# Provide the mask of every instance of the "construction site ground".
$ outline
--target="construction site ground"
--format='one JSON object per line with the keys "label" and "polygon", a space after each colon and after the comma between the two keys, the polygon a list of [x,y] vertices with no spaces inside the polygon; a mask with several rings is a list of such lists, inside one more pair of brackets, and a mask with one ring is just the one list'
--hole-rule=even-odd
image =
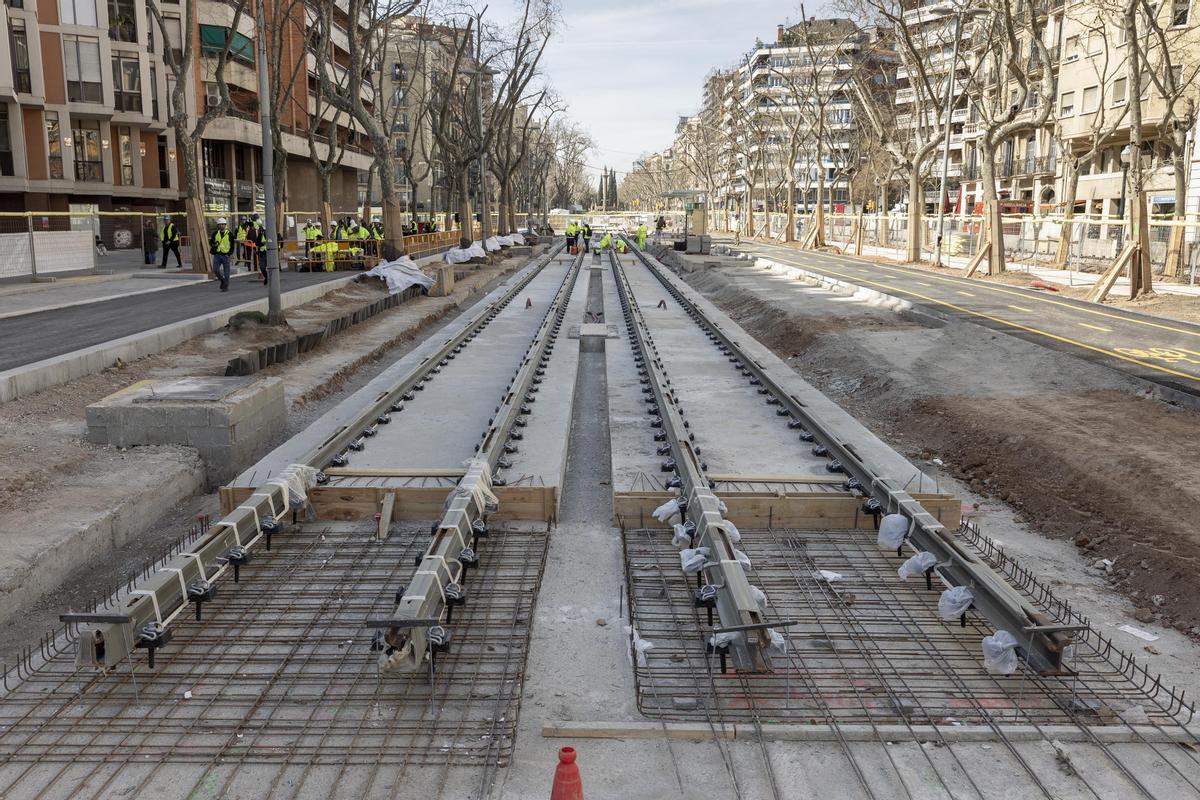
{"label": "construction site ground", "polygon": [[[53,626],[62,607],[79,605],[129,579],[195,523],[195,514],[217,514],[217,498],[205,481],[204,466],[193,449],[182,446],[139,447],[125,450],[86,442],[85,406],[141,380],[185,376],[223,375],[230,358],[309,329],[386,296],[381,283],[351,284],[288,312],[289,329],[279,330],[247,325],[236,331],[225,329],[196,338],[160,353],[0,405],[0,532],[0,615],[10,618],[0,642],[0,658],[8,658],[24,642]],[[462,308],[471,305],[524,260],[507,259],[494,265],[467,269],[448,297],[420,297],[360,323],[294,360],[268,367],[258,374],[284,378],[289,416],[286,436],[293,435],[337,399],[363,383]],[[125,299],[149,306],[161,304],[164,292],[155,292]],[[213,283],[194,288],[218,294]],[[158,510],[165,506],[173,510],[164,518]]]}
{"label": "construction site ground", "polygon": [[[687,263],[681,275],[802,374],[931,475],[956,486],[985,530],[1067,595],[1102,602],[1095,619],[1111,619],[1111,630],[1170,673],[1172,641],[1188,659],[1198,651],[1168,630],[1200,638],[1200,602],[1194,591],[1196,560],[1200,552],[1200,490],[1186,477],[1200,458],[1200,413],[1147,398],[1143,385],[1116,370],[963,320],[944,321],[803,282],[745,261],[670,254],[668,263]],[[1128,621],[1164,637],[1147,646],[1116,628]]]}
{"label": "construction site ground", "polygon": [[[936,590],[897,575],[897,555],[879,548],[867,517],[859,530],[743,530],[754,580],[771,595],[770,614],[802,620],[785,661],[775,674],[720,673],[702,646],[706,632],[669,530],[613,525],[614,493],[665,486],[631,315],[622,316],[626,291],[678,391],[678,408],[715,473],[825,473],[829,465],[691,317],[673,284],[630,255],[587,267],[564,299],[566,318],[519,445],[504,478],[520,484],[531,473],[559,486],[554,523],[498,524],[481,546],[482,566],[451,626],[455,638],[436,675],[379,673],[364,620],[385,614],[423,561],[430,526],[404,523],[377,541],[374,520],[321,519],[292,526],[205,610],[205,624],[182,614],[154,670],[140,651],[123,667],[101,674],[74,669],[73,652],[61,651],[20,685],[0,740],[13,756],[0,773],[12,796],[526,798],[547,796],[559,747],[575,746],[588,798],[934,798],[1087,797],[1124,800],[1131,779],[1145,797],[1199,797],[1189,731],[1169,723],[1142,741],[1135,711],[1161,717],[1153,688],[1143,696],[1111,662],[1080,655],[1081,675],[986,674],[977,654],[986,619],[939,620]],[[931,318],[811,284],[741,261],[663,255],[698,294],[693,308],[736,340],[741,357],[766,366],[786,394],[910,491],[961,497],[965,514],[1116,644],[1191,697],[1200,689],[1196,645],[1172,595],[1141,610],[1114,581],[1155,589],[1188,568],[1147,554],[1136,567],[1119,547],[1176,516],[1179,529],[1196,521],[1172,499],[1191,442],[1163,445],[1150,468],[1142,449],[1108,431],[1140,412],[1163,438],[1194,429],[1197,415],[1146,400],[1142,381],[1061,351],[962,321]],[[479,299],[477,294],[399,306],[293,363],[267,369],[288,379],[290,440],[259,463],[286,465],[305,440],[325,441],[379,385],[425,362],[440,315]],[[581,265],[560,254],[488,322],[488,329],[348,458],[350,466],[422,468],[431,455],[453,462],[418,430],[407,453],[404,433],[467,393],[461,431],[452,431],[459,463],[495,406],[504,386],[559,283]],[[60,444],[80,434],[83,405],[142,376],[191,374],[226,363],[230,354],[197,340],[166,362],[159,356],[78,382],[77,399],[0,407],[24,427],[17,445],[38,448],[49,418]],[[216,502],[207,494],[84,570],[65,576],[2,645],[7,651],[30,642],[61,610],[117,581],[87,585],[95,573],[123,578]],[[1073,511],[1075,528],[1032,513],[1041,491]],[[163,468],[130,453],[123,487]],[[1087,417],[1094,439],[1070,415],[1088,415],[1091,397],[1105,398],[1112,421]],[[611,333],[586,343],[568,329],[599,317]],[[635,659],[631,624],[654,633],[645,665]],[[28,494],[24,481],[11,500],[48,507],[71,499]],[[1131,507],[1162,502],[1161,517],[1142,524]],[[825,567],[845,573],[841,592],[819,574]],[[1043,431],[1053,410],[1071,434]],[[1160,484],[1145,500],[1130,475]],[[1077,487],[1084,469],[1105,478]],[[1106,727],[1116,739],[1090,738]]]}

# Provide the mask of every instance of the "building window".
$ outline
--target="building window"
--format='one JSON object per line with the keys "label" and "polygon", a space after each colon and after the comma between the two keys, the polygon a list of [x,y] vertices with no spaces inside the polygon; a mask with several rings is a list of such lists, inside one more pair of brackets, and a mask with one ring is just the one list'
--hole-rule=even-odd
{"label": "building window", "polygon": [[163,55],[165,60],[170,64],[182,64],[182,31],[180,17],[164,16],[163,20],[167,35],[166,49]]}
{"label": "building window", "polygon": [[226,143],[221,141],[212,141],[205,139],[202,145],[204,176],[221,179],[227,178],[227,170],[225,157]]}
{"label": "building window", "polygon": [[134,0],[108,0],[107,4],[109,23],[109,35],[112,40],[122,42],[137,43],[137,31]]}
{"label": "building window", "polygon": [[75,119],[72,124],[75,175],[77,181],[102,182],[103,178],[100,137],[100,123],[95,120]]}
{"label": "building window", "polygon": [[1060,115],[1065,116],[1069,116],[1074,114],[1075,91],[1072,91],[1062,93],[1060,104]]}
{"label": "building window", "polygon": [[98,103],[102,102],[102,85],[100,81],[101,70],[99,38],[79,37],[67,35],[63,37],[64,57],[68,100],[74,102],[87,102]]}
{"label": "building window", "polygon": [[1081,109],[1083,113],[1088,113],[1096,111],[1098,106],[1099,90],[1098,86],[1084,88],[1082,96],[1082,107]]}
{"label": "building window", "polygon": [[1191,0],[1173,0],[1172,5],[1172,26],[1187,26],[1189,19]]}
{"label": "building window", "polygon": [[112,61],[113,68],[114,100],[114,107],[115,111],[136,112],[142,112],[143,106],[140,79],[140,62],[137,56],[124,54],[114,53]]}
{"label": "building window", "polygon": [[9,118],[9,105],[0,103],[0,175],[11,176],[15,174]]}
{"label": "building window", "polygon": [[13,17],[10,21],[10,45],[15,87],[16,91],[28,93],[32,91],[29,49],[25,20]]}
{"label": "building window", "polygon": [[152,103],[152,117],[158,120],[160,111],[159,105],[157,71],[155,64],[150,64],[150,88]]}
{"label": "building window", "polygon": [[169,169],[167,163],[168,159],[166,138],[160,135],[157,140],[157,146],[159,169],[159,186],[162,188],[170,188]]}
{"label": "building window", "polygon": [[47,149],[49,160],[49,178],[54,179],[63,179],[64,175],[59,116],[57,111],[46,111],[45,120],[47,139]]}
{"label": "building window", "polygon": [[1114,80],[1112,86],[1112,105],[1120,105],[1125,103],[1127,99],[1127,78],[1122,77]]}
{"label": "building window", "polygon": [[133,186],[135,182],[133,159],[133,140],[131,129],[127,127],[120,127],[118,131],[118,144],[121,167],[121,184],[125,186]]}
{"label": "building window", "polygon": [[77,25],[94,27],[98,25],[96,4],[95,0],[59,0],[59,15],[60,23],[66,25]]}

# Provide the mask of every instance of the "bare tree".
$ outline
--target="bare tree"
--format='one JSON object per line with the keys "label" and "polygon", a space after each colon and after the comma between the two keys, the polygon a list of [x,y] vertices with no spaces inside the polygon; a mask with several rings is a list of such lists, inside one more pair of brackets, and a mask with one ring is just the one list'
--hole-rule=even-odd
{"label": "bare tree", "polygon": [[203,195],[199,150],[203,134],[212,121],[227,114],[233,106],[225,73],[237,28],[246,7],[246,0],[229,0],[233,10],[232,22],[226,32],[223,47],[217,54],[211,78],[218,91],[218,101],[210,104],[192,120],[187,101],[190,92],[194,91],[195,59],[199,50],[197,42],[199,0],[183,0],[182,33],[181,46],[177,52],[172,52],[170,31],[157,0],[148,0],[147,10],[158,28],[165,48],[164,60],[172,76],[173,86],[167,99],[168,123],[175,134],[176,147],[182,167],[186,194],[185,206],[191,243],[190,250],[193,272],[211,273],[211,263],[208,249],[204,244],[207,234],[201,199]]}
{"label": "bare tree", "polygon": [[[383,101],[373,90],[369,75],[378,64],[379,38],[376,33],[408,16],[421,5],[421,0],[346,0],[344,18],[347,35],[348,65],[339,65],[322,57],[331,51],[335,19],[342,19],[342,4],[329,2],[314,4],[315,18],[314,54],[318,62],[318,78],[329,103],[352,118],[365,132],[371,143],[378,172],[384,212],[384,257],[392,258],[404,252],[402,211],[398,194],[396,162],[390,131],[384,126],[373,106]],[[339,92],[339,83],[344,75],[344,84]]]}
{"label": "bare tree", "polygon": [[314,89],[315,108],[310,123],[306,129],[306,137],[311,161],[318,176],[322,230],[331,231],[333,217],[331,179],[340,168],[344,149],[344,141],[338,134],[338,128],[350,118],[326,98],[325,83],[318,81]]}

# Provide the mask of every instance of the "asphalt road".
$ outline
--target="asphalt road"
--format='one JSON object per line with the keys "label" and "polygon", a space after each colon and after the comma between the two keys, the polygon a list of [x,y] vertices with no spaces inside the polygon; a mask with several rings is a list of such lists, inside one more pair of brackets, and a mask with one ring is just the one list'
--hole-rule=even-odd
{"label": "asphalt road", "polygon": [[[263,298],[267,290],[255,277],[232,279],[229,292],[220,292],[217,282],[187,283],[176,288],[0,319],[0,372],[190,318],[208,314]],[[283,292],[345,276],[350,273],[305,273],[283,272],[281,288]]]}
{"label": "asphalt road", "polygon": [[1066,298],[1053,293],[933,273],[926,270],[882,264],[850,257],[755,242],[743,242],[739,250],[875,290],[911,302],[914,306],[940,315],[957,317],[1080,356],[1189,395],[1200,396],[1200,325],[1130,312],[1098,304]]}

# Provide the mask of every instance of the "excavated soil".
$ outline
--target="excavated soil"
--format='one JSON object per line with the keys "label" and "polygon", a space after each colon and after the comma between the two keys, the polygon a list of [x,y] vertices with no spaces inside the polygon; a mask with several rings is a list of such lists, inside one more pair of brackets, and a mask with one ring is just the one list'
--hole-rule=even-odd
{"label": "excavated soil", "polygon": [[1043,536],[1072,541],[1098,572],[1134,601],[1141,622],[1157,621],[1200,636],[1200,596],[1194,590],[1200,547],[1200,486],[1189,478],[1200,458],[1200,414],[1147,399],[1138,386],[1114,371],[964,322],[941,323],[851,302],[819,289],[771,287],[772,276],[749,265],[725,266],[681,272],[681,276],[809,380],[909,458],[959,479],[978,495],[1009,505],[1020,518]]}

